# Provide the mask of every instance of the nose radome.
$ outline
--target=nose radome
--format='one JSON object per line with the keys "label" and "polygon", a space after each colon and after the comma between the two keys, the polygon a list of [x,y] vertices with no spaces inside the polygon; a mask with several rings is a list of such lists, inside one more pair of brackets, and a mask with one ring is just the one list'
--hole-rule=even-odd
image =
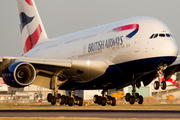
{"label": "nose radome", "polygon": [[178,50],[177,46],[175,42],[171,40],[166,40],[166,41],[162,43],[164,50],[163,51],[165,52],[166,56],[177,56],[178,54]]}

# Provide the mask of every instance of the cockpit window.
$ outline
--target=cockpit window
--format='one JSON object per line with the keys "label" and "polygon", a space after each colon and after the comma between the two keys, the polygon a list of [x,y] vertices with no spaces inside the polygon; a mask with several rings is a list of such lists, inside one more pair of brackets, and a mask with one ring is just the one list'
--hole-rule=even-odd
{"label": "cockpit window", "polygon": [[153,33],[150,37],[150,39],[152,39],[154,35]]}
{"label": "cockpit window", "polygon": [[173,37],[172,34],[166,33],[167,34],[160,33],[158,34],[157,32],[156,34],[152,34],[150,37],[150,39],[156,38],[159,37]]}
{"label": "cockpit window", "polygon": [[170,37],[170,34],[166,34],[166,37]]}
{"label": "cockpit window", "polygon": [[165,34],[159,34],[159,37],[165,37]]}
{"label": "cockpit window", "polygon": [[156,35],[152,38],[156,38],[158,35],[159,34],[154,34]]}

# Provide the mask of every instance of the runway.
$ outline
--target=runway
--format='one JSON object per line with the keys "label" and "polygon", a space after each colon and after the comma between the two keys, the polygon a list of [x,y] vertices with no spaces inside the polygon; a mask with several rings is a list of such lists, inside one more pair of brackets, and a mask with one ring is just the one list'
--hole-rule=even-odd
{"label": "runway", "polygon": [[129,110],[0,110],[0,117],[86,117],[93,118],[91,117],[100,118],[167,118],[165,119],[172,118],[180,118],[180,111],[145,111],[139,110],[141,111]]}

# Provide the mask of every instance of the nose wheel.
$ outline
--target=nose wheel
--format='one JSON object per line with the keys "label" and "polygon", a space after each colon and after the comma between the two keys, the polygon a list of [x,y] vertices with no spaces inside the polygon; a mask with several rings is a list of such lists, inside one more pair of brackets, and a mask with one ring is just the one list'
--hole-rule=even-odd
{"label": "nose wheel", "polygon": [[160,67],[161,69],[157,71],[158,77],[158,81],[155,81],[154,84],[154,89],[157,90],[158,90],[160,86],[162,90],[165,90],[166,88],[166,82],[165,81],[161,81],[162,75],[163,77],[163,72],[161,72],[165,69],[166,69],[167,66],[165,64],[164,67]]}

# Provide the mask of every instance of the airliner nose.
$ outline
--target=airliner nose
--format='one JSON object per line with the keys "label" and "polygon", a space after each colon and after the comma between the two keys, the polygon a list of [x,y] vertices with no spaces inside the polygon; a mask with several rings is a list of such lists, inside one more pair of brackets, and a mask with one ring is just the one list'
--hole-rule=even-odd
{"label": "airliner nose", "polygon": [[164,47],[164,51],[166,55],[167,56],[172,56],[177,57],[178,53],[178,48],[174,40],[166,40],[162,43],[163,49]]}
{"label": "airliner nose", "polygon": [[176,59],[178,54],[178,48],[175,41],[173,40],[165,40],[162,44],[161,48],[163,49],[161,50],[166,57],[164,57],[162,61],[164,61],[164,63],[166,63],[168,65],[172,64]]}

